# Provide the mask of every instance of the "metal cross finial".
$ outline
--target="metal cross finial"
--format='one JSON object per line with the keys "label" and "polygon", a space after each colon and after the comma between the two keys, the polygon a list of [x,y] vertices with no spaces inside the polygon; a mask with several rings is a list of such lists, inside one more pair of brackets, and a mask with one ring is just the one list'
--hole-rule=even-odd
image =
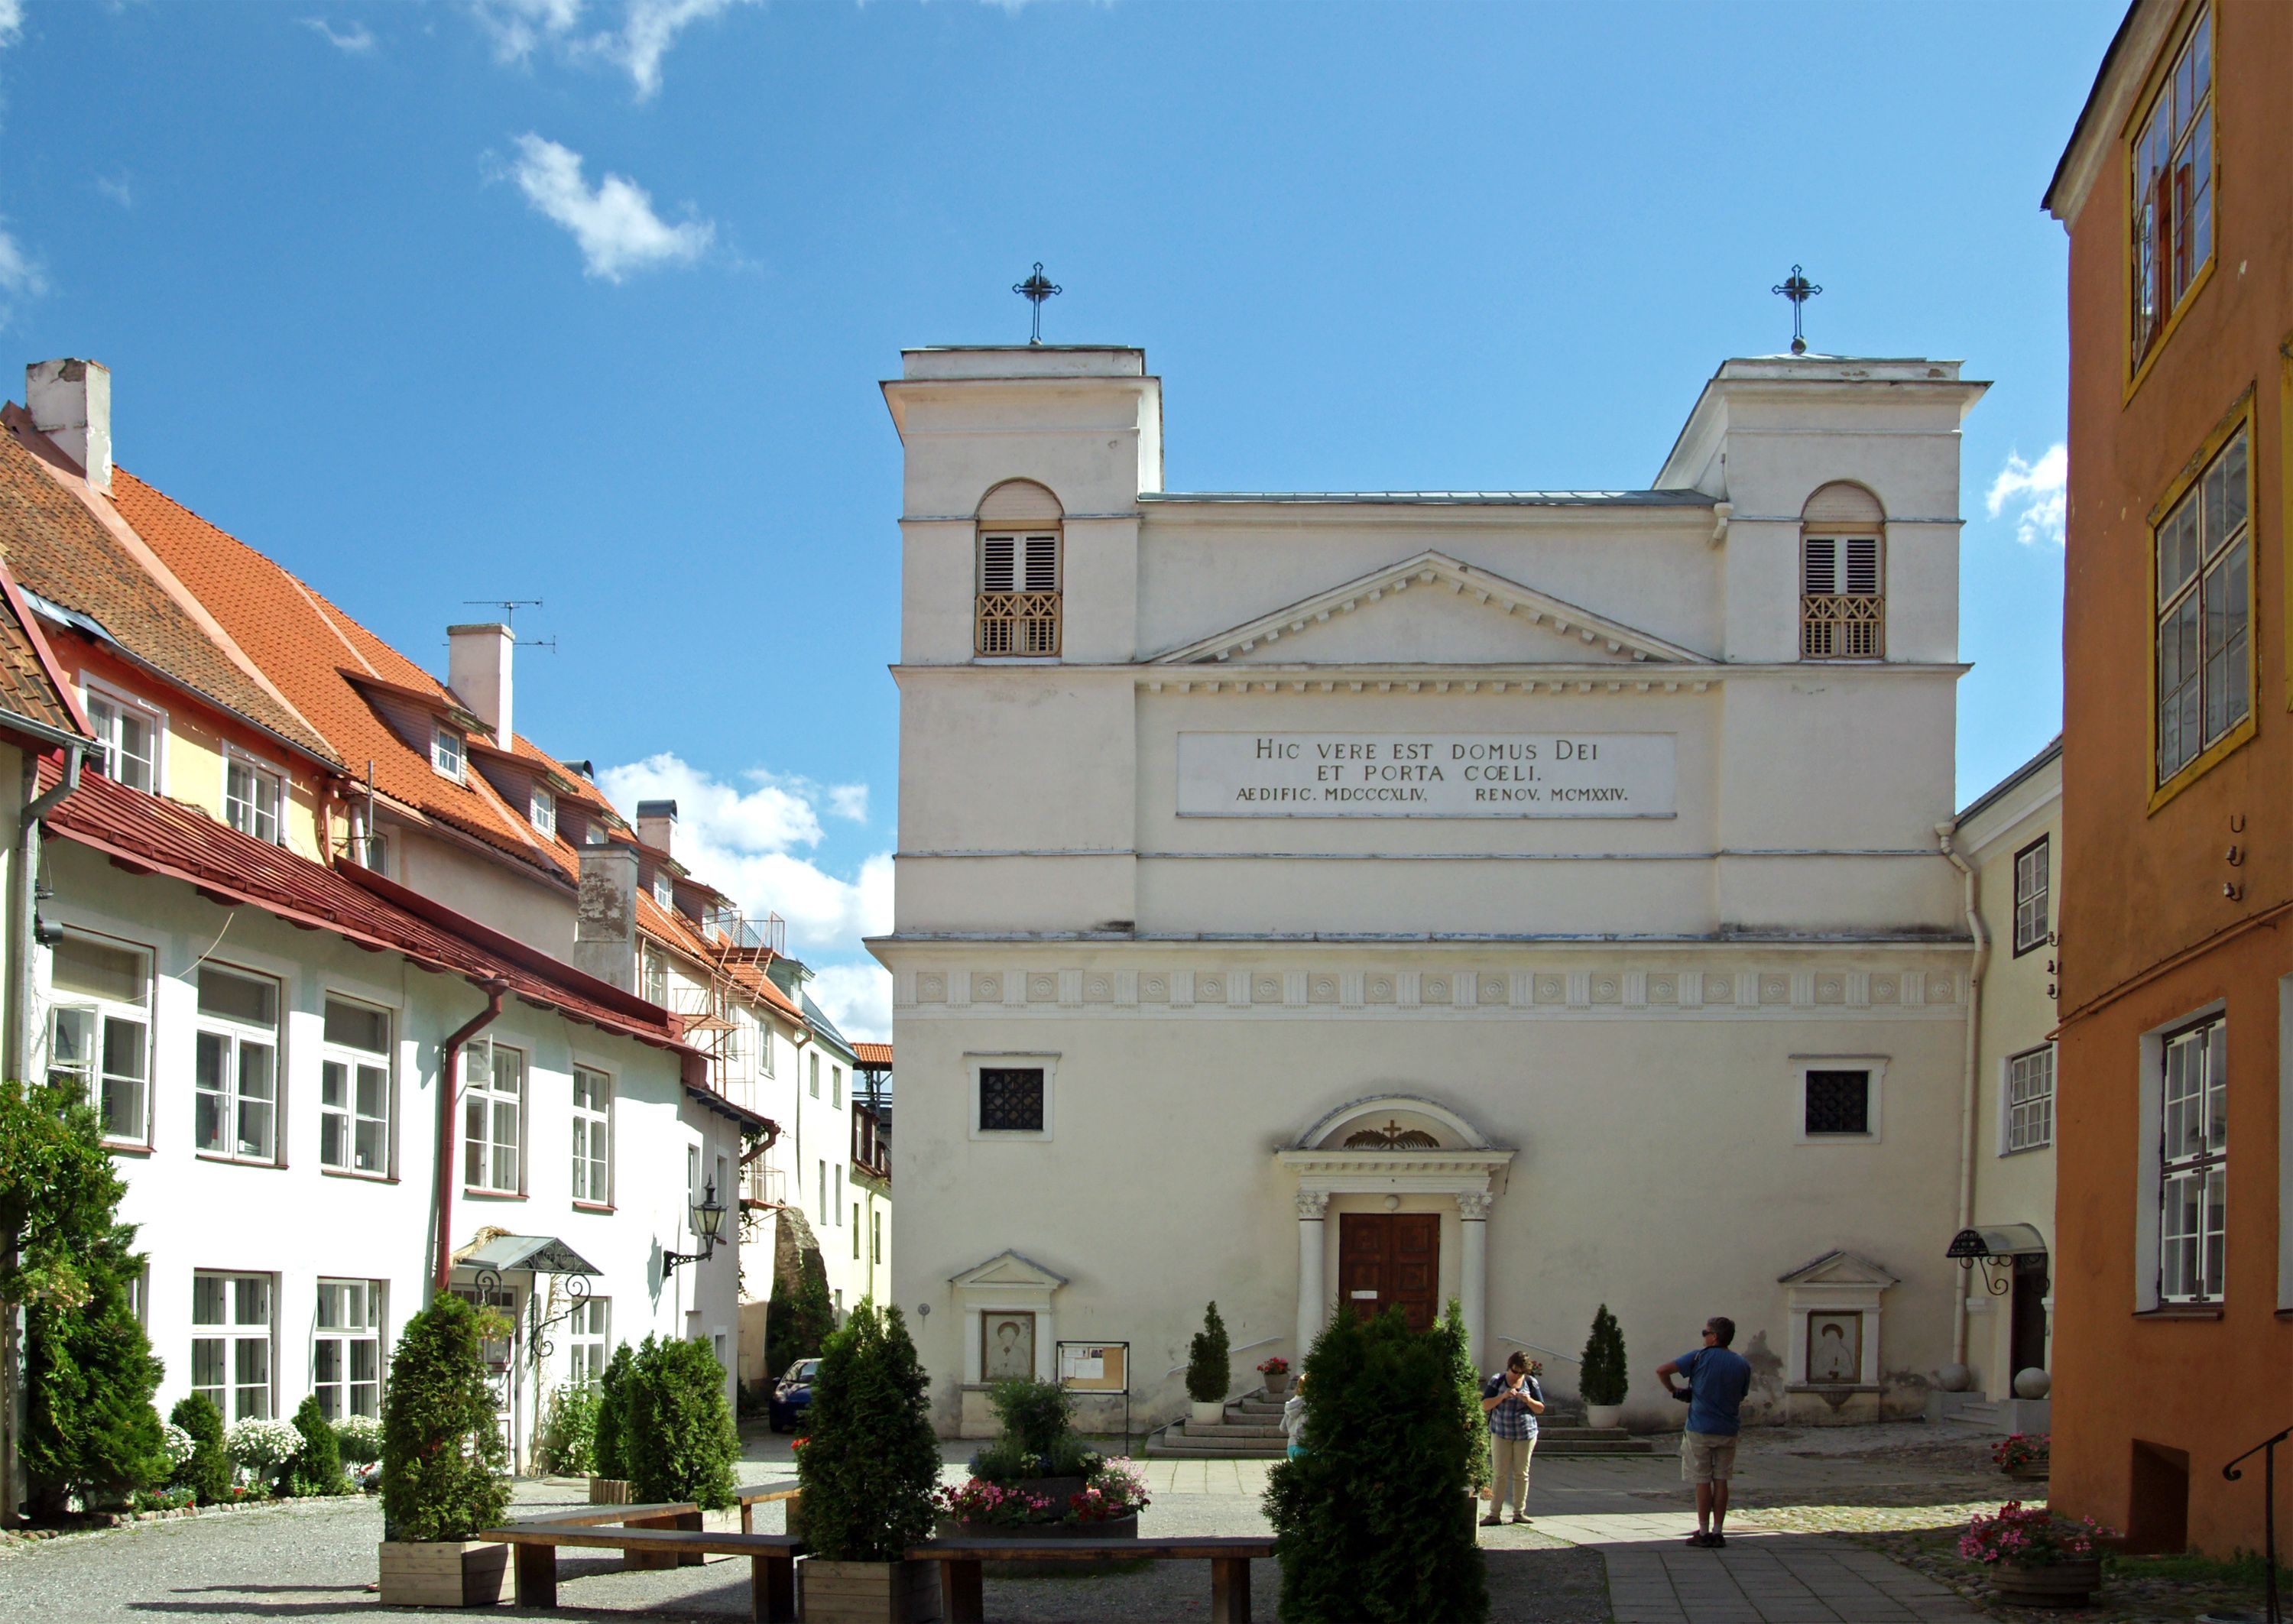
{"label": "metal cross finial", "polygon": [[1013,285],[1012,291],[1030,301],[1033,309],[1030,345],[1040,345],[1041,342],[1040,326],[1041,306],[1049,297],[1060,294],[1064,289],[1046,279],[1041,262],[1035,262],[1033,267],[1033,273],[1025,282]]}
{"label": "metal cross finial", "polygon": [[1802,266],[1796,263],[1792,268],[1790,276],[1782,283],[1772,287],[1770,293],[1787,297],[1793,303],[1795,330],[1790,351],[1795,355],[1803,355],[1808,348],[1801,329],[1804,304],[1811,297],[1820,295],[1824,290],[1820,286],[1811,284],[1804,275]]}

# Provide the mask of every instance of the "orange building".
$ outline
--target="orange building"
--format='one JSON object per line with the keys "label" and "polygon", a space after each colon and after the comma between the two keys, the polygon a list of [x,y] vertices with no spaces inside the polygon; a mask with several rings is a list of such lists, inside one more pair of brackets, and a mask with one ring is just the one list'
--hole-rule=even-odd
{"label": "orange building", "polygon": [[[2135,1548],[2259,1549],[2264,1521],[2260,1461],[2227,1483],[2224,1465],[2293,1419],[2293,1142],[2281,1135],[2293,1021],[2293,718],[2289,718],[2288,447],[2293,445],[2293,10],[2284,0],[2135,0],[2113,41],[2045,200],[2069,230],[2070,365],[2062,824],[2078,860],[2062,901],[2053,1504],[2125,1530]],[[2278,1494],[2279,1550],[2293,1531],[2291,1489]]]}

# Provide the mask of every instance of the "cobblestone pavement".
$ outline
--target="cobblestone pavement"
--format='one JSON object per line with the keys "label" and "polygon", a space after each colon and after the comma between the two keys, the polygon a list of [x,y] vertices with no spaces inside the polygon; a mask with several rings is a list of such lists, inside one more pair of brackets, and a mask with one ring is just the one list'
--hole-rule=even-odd
{"label": "cobblestone pavement", "polygon": [[[1754,1434],[1744,1450],[1730,1549],[1715,1553],[1686,1548],[1694,1512],[1671,1456],[1544,1460],[1535,1467],[1528,1524],[1482,1530],[1498,1624],[1798,1624],[1975,1620],[1983,1616],[1933,1580],[1854,1542],[1815,1533],[1940,1526],[2004,1499],[1988,1468],[1987,1441],[1953,1429],[1898,1426]],[[380,1611],[369,1591],[381,1517],[371,1500],[302,1502],[0,1548],[0,1619],[53,1624],[117,1624],[174,1617],[229,1624],[352,1614],[362,1619],[432,1619],[439,1615]],[[1155,1563],[1133,1573],[1093,1579],[989,1580],[985,1595],[990,1619],[1035,1623],[1205,1619],[1210,1597],[1206,1563]],[[567,1553],[561,1561],[563,1620],[745,1617],[747,1564],[731,1561],[660,1572],[621,1573],[616,1555]],[[1266,1462],[1143,1461],[1154,1499],[1141,1532],[1164,1534],[1261,1532]],[[754,1438],[741,1475],[752,1482],[790,1474],[786,1440]],[[565,1482],[520,1483],[519,1511],[579,1501],[580,1487]],[[1255,1616],[1276,1619],[1280,1580],[1274,1563],[1253,1563]],[[758,1525],[777,1530],[780,1508],[766,1507]],[[712,1515],[711,1526],[735,1526],[733,1515]]]}

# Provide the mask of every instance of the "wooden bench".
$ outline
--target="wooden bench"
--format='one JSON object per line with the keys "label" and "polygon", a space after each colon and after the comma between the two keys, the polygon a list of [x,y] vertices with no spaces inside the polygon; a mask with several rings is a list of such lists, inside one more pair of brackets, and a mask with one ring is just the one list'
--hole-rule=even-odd
{"label": "wooden bench", "polygon": [[1210,1616],[1212,1624],[1251,1624],[1250,1563],[1274,1556],[1275,1542],[1272,1538],[1211,1536],[1048,1540],[1032,1545],[1017,1539],[953,1538],[934,1539],[909,1547],[908,1558],[939,1563],[944,1624],[984,1624],[984,1562],[993,1561],[1039,1563],[1136,1559],[1206,1560],[1211,1563],[1211,1593]]}
{"label": "wooden bench", "polygon": [[754,1507],[759,1504],[793,1500],[801,1494],[800,1485],[792,1480],[774,1483],[749,1485],[735,1489],[734,1497],[740,1509],[741,1532],[753,1532]]}
{"label": "wooden bench", "polygon": [[[699,1531],[702,1525],[701,1507],[694,1502],[662,1502],[659,1503],[592,1504],[537,1513],[510,1526],[522,1527],[555,1526],[571,1528],[619,1525],[651,1529]],[[627,1564],[633,1570],[654,1570],[680,1564],[677,1554],[632,1554]],[[701,1558],[693,1556],[685,1565],[697,1564]]]}
{"label": "wooden bench", "polygon": [[582,1526],[576,1521],[540,1518],[482,1531],[476,1539],[509,1544],[516,1550],[515,1603],[523,1608],[550,1609],[556,1607],[556,1553],[559,1547],[620,1549],[633,1557],[640,1555],[667,1557],[660,1566],[688,1558],[696,1563],[709,1555],[748,1555],[751,1564],[751,1614],[754,1624],[790,1624],[796,1618],[795,1559],[803,1547],[800,1539],[784,1534],[714,1533],[691,1528]]}

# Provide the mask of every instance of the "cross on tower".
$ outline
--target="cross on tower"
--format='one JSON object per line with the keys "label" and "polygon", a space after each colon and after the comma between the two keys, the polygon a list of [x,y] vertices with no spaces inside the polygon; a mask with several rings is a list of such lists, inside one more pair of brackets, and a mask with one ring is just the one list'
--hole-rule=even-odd
{"label": "cross on tower", "polygon": [[1012,291],[1029,301],[1033,306],[1030,345],[1041,345],[1040,325],[1041,306],[1047,299],[1062,292],[1061,287],[1049,282],[1045,276],[1042,263],[1035,262],[1030,278],[1021,283],[1013,285]]}
{"label": "cross on tower", "polygon": [[1771,293],[1786,297],[1793,304],[1795,329],[1790,352],[1795,356],[1805,354],[1807,347],[1802,330],[1802,319],[1805,302],[1824,291],[1821,287],[1811,284],[1803,272],[1802,266],[1795,263],[1786,281],[1771,287]]}

